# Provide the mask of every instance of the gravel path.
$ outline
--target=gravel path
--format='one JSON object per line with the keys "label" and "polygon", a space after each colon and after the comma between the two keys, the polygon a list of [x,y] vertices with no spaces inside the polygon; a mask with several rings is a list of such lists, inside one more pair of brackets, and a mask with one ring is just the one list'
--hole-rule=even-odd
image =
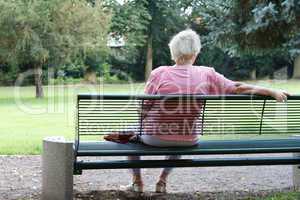
{"label": "gravel path", "polygon": [[[232,199],[232,195],[256,194],[257,193],[263,194],[271,191],[284,189],[292,187],[292,166],[255,166],[253,167],[226,167],[204,168],[180,168],[175,170],[169,180],[168,190],[171,194],[167,197],[158,196],[152,193],[156,179],[159,173],[159,169],[144,169],[143,172],[147,192],[144,196],[140,196],[136,199],[198,199],[202,196],[221,195],[223,200],[227,198],[223,198],[229,195],[228,199]],[[39,199],[41,188],[41,160],[39,156],[0,156],[0,200],[25,199]],[[130,194],[119,191],[119,185],[127,185],[130,181],[128,170],[94,170],[90,171],[84,171],[83,175],[74,177],[74,188],[77,193],[77,199],[101,199],[97,194],[101,193],[103,199],[130,199],[134,199]]]}

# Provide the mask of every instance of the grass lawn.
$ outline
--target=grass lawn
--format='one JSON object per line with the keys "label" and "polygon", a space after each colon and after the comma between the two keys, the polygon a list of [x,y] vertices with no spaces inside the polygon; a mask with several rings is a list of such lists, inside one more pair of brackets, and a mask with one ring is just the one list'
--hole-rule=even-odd
{"label": "grass lawn", "polygon": [[[138,83],[136,84],[120,84],[96,86],[92,85],[49,86],[45,87],[45,98],[41,99],[34,99],[35,92],[34,87],[0,87],[0,154],[10,155],[17,154],[40,154],[42,139],[47,136],[64,136],[71,140],[74,136],[75,130],[74,126],[76,93],[111,93],[134,94],[143,93],[144,84]],[[286,90],[293,94],[300,94],[300,80],[294,80],[290,81],[263,81],[255,82],[255,84]],[[215,136],[208,136],[211,138]],[[218,138],[221,136],[216,136]]]}
{"label": "grass lawn", "polygon": [[254,199],[248,199],[251,200],[299,200],[300,198],[300,193],[298,192],[286,192],[284,193],[277,193],[269,196],[269,197]]}

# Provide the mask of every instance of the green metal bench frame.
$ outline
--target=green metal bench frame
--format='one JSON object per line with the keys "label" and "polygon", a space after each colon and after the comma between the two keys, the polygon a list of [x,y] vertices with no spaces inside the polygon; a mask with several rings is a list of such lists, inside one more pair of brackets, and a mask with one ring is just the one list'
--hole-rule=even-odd
{"label": "green metal bench frame", "polygon": [[[269,97],[248,95],[228,95],[224,96],[202,95],[108,95],[86,94],[80,94],[77,98],[77,115],[76,126],[77,130],[74,148],[75,153],[74,174],[81,174],[82,170],[97,169],[114,169],[137,168],[185,167],[204,167],[227,166],[271,165],[296,165],[300,164],[300,158],[292,156],[289,153],[300,153],[300,137],[293,137],[282,139],[276,139],[222,140],[218,140],[200,141],[198,145],[192,147],[180,148],[157,148],[135,143],[121,144],[103,141],[82,141],[82,137],[91,135],[96,136],[105,134],[105,131],[101,132],[100,128],[95,125],[89,127],[87,122],[97,124],[102,123],[99,119],[103,119],[103,123],[109,126],[110,120],[105,118],[107,111],[104,115],[98,107],[107,102],[107,109],[113,108],[110,102],[115,102],[114,106],[123,101],[131,101],[140,102],[142,106],[144,101],[153,100],[173,99],[175,100],[182,99],[186,100],[191,99],[201,100],[203,103],[203,110],[200,123],[205,131],[206,119],[209,123],[209,102],[213,102],[216,104],[211,104],[214,109],[219,102],[231,109],[227,112],[230,116],[226,118],[225,123],[232,123],[235,119],[239,120],[239,114],[235,109],[240,108],[247,109],[248,102],[254,102],[258,105],[259,115],[252,127],[256,128],[253,132],[252,128],[249,134],[266,134],[275,132],[271,128],[263,126],[265,117],[272,114],[266,110],[276,108],[276,105],[273,98]],[[300,96],[290,96],[286,105],[286,113],[278,113],[279,120],[276,126],[277,133],[294,134],[300,133]],[[224,155],[226,154],[263,154],[265,155],[253,157],[249,156],[230,157],[226,156],[215,158],[184,159],[176,160],[151,159],[133,161],[116,159],[117,160],[102,160],[90,161],[83,159],[83,157],[98,156],[116,157],[123,156],[153,156],[176,155]],[[264,154],[281,153],[280,156],[268,156]],[[132,109],[139,104],[135,104],[128,108],[128,110]],[[243,127],[238,134],[246,132]],[[246,124],[251,122],[244,118]],[[87,121],[91,119],[95,121]],[[210,123],[214,123],[212,119]]]}

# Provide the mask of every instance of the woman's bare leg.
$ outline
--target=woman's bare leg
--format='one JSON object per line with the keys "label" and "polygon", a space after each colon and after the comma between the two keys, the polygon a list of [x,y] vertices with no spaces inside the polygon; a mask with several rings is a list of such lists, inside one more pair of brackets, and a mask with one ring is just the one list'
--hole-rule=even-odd
{"label": "woman's bare leg", "polygon": [[[156,192],[161,193],[166,193],[166,185],[167,179],[173,168],[164,168],[161,173],[159,179],[159,180],[156,185]],[[175,160],[180,159],[181,156],[177,155],[173,155],[171,156],[167,156],[166,159],[169,160]]]}
{"label": "woman's bare leg", "polygon": [[[159,179],[159,181],[163,181],[162,182],[166,183],[167,179],[173,168],[164,168],[161,173]],[[181,156],[179,155],[172,155],[170,156],[166,156],[166,160],[176,160],[181,158]]]}
{"label": "woman's bare leg", "polygon": [[[132,174],[133,178],[133,183],[141,183],[142,185],[142,181],[141,170],[140,168],[133,168],[135,169],[131,169]],[[128,160],[140,160],[140,156],[128,156]]]}

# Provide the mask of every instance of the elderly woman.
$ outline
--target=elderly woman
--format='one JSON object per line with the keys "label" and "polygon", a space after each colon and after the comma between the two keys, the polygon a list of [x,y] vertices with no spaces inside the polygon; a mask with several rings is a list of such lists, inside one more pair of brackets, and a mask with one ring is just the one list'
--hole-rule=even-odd
{"label": "elderly woman", "polygon": [[[264,95],[273,96],[276,100],[281,102],[286,100],[287,96],[287,93],[281,91],[277,91],[261,87],[235,82],[226,78],[222,75],[216,72],[213,68],[193,65],[201,49],[201,44],[199,36],[197,33],[191,30],[186,30],[179,33],[173,37],[169,44],[172,58],[176,64],[172,66],[162,66],[153,70],[147,82],[145,89],[145,94],[204,94],[208,95],[227,94],[239,94],[243,93]],[[147,130],[144,130],[144,134],[140,137],[142,142],[148,145],[159,147],[194,146],[198,141],[198,136],[194,134],[183,134],[177,135],[153,133],[154,134],[147,134]],[[133,182],[128,189],[138,192],[143,192],[143,183],[140,169],[133,169]],[[162,171],[156,184],[156,192],[166,192],[166,188],[167,178],[171,171],[171,168],[165,168]],[[162,122],[152,118],[149,122],[158,125]],[[165,159],[179,159],[181,156],[170,156]],[[136,156],[131,156],[127,159],[134,160],[141,159]],[[147,121],[147,116],[145,116],[144,121]],[[168,130],[164,130],[164,132],[168,132]],[[152,112],[150,110],[146,112]]]}

